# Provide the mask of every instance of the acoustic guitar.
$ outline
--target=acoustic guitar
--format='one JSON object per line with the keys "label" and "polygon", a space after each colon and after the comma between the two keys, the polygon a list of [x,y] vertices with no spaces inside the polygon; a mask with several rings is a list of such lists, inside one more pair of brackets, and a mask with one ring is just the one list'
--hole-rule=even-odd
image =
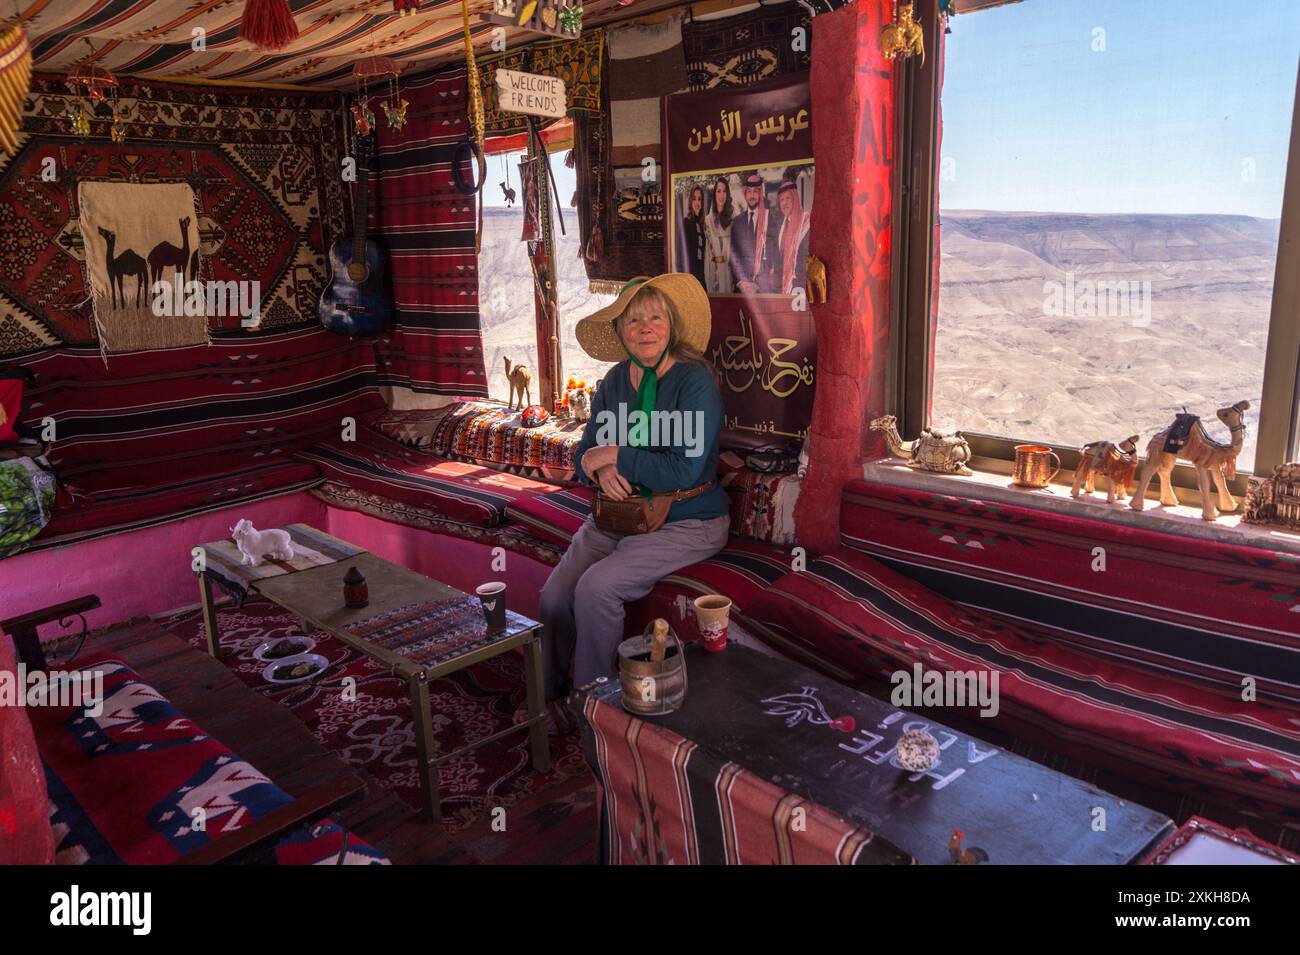
{"label": "acoustic guitar", "polygon": [[358,178],[354,215],[354,234],[337,239],[331,247],[329,256],[330,280],[320,297],[318,313],[322,325],[329,330],[353,337],[363,337],[378,334],[390,325],[392,308],[387,279],[385,257],[377,243],[367,236],[369,192],[369,165],[373,144],[371,137],[357,137]]}

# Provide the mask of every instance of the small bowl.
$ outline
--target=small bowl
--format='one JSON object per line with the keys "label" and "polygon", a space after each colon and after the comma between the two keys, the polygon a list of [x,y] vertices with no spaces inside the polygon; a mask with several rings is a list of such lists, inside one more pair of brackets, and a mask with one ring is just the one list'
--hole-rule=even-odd
{"label": "small bowl", "polygon": [[[255,659],[262,662],[281,662],[291,656],[305,654],[313,650],[316,645],[316,641],[309,637],[304,635],[277,638],[264,642],[252,653]],[[293,644],[299,647],[293,654],[286,654],[282,656],[275,656],[267,654],[286,644]]]}
{"label": "small bowl", "polygon": [[[261,674],[267,682],[274,684],[297,684],[311,679],[322,673],[328,665],[327,659],[322,655],[311,653],[303,653],[270,662]],[[310,663],[315,665],[316,669],[302,676],[294,677],[276,677],[276,671],[282,668],[291,669],[300,663]]]}

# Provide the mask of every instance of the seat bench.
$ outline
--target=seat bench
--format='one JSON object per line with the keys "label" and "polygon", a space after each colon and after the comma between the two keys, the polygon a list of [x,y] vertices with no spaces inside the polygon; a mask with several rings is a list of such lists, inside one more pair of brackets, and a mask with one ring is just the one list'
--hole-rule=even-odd
{"label": "seat bench", "polygon": [[975,673],[998,678],[998,707],[989,724],[1081,760],[1168,789],[1222,802],[1243,813],[1281,824],[1300,822],[1300,711],[1296,707],[1235,699],[1152,672],[1060,645],[1050,632],[1025,624],[1011,625],[996,616],[955,603],[859,551],[841,547],[810,562],[806,570],[788,573],[753,599],[745,608],[745,626],[768,645],[847,684],[884,680],[899,671]]}

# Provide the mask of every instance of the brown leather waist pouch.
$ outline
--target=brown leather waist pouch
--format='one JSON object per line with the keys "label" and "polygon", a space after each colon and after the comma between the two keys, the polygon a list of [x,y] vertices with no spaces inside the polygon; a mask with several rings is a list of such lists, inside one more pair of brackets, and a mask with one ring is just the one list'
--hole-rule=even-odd
{"label": "brown leather waist pouch", "polygon": [[605,497],[598,489],[593,504],[593,519],[598,528],[607,532],[621,535],[650,533],[661,528],[666,521],[672,504],[676,501],[685,500],[698,496],[711,488],[714,482],[710,481],[690,490],[667,493],[655,493],[648,499],[639,494],[633,494],[621,501],[614,501]]}

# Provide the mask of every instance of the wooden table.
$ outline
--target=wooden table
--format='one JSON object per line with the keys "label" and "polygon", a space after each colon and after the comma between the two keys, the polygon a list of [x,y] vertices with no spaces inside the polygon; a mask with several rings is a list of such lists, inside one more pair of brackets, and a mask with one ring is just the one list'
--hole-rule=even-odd
{"label": "wooden table", "polygon": [[[627,844],[637,827],[665,834],[662,859],[705,862],[800,861],[799,833],[781,832],[780,859],[761,835],[801,800],[839,818],[846,840],[857,840],[853,861],[915,861],[925,864],[950,863],[949,841],[955,829],[964,833],[963,849],[981,849],[993,864],[1126,864],[1139,860],[1150,845],[1173,829],[1169,818],[916,714],[859,693],[799,665],[732,644],[723,653],[709,653],[693,643],[684,651],[690,688],[681,711],[640,721],[673,735],[666,744],[661,735],[641,745],[635,773],[612,766],[649,730],[632,725],[639,718],[623,712],[617,678],[579,690],[589,751],[594,753],[603,785],[616,787],[604,802],[627,818],[614,819],[614,836]],[[941,761],[926,773],[911,773],[898,766],[893,747],[906,729],[927,729],[941,744]],[[747,801],[718,806],[740,788],[735,776],[742,769],[762,782],[746,788]],[[672,791],[619,792],[619,778],[644,788],[673,778]],[[670,753],[674,766],[651,765],[651,752]],[[656,820],[639,819],[637,805],[654,807]],[[601,724],[604,744],[595,744],[590,735],[595,724]],[[754,854],[745,856],[745,832],[761,834],[749,843]],[[674,844],[676,831],[689,834]]]}
{"label": "wooden table", "polygon": [[[545,722],[542,666],[538,631],[540,623],[507,610],[507,626],[501,633],[489,635],[480,611],[478,618],[484,625],[480,637],[440,651],[437,628],[412,629],[402,646],[390,649],[354,632],[364,622],[418,605],[461,598],[477,603],[476,597],[355,548],[354,555],[316,566],[248,580],[248,588],[299,617],[305,630],[320,629],[389,669],[408,681],[419,763],[423,810],[435,823],[441,821],[437,766],[466,752],[523,728],[529,731],[532,766],[541,773],[549,769],[551,758]],[[523,648],[529,718],[450,752],[438,755],[434,740],[428,683],[518,647]],[[370,602],[365,608],[347,609],[342,602],[343,577],[353,565],[366,576]],[[216,638],[215,613],[211,612],[210,579],[218,570],[210,564],[200,580],[209,634],[209,648],[215,652]],[[305,527],[320,539],[328,536]],[[299,531],[291,530],[297,542]]]}

